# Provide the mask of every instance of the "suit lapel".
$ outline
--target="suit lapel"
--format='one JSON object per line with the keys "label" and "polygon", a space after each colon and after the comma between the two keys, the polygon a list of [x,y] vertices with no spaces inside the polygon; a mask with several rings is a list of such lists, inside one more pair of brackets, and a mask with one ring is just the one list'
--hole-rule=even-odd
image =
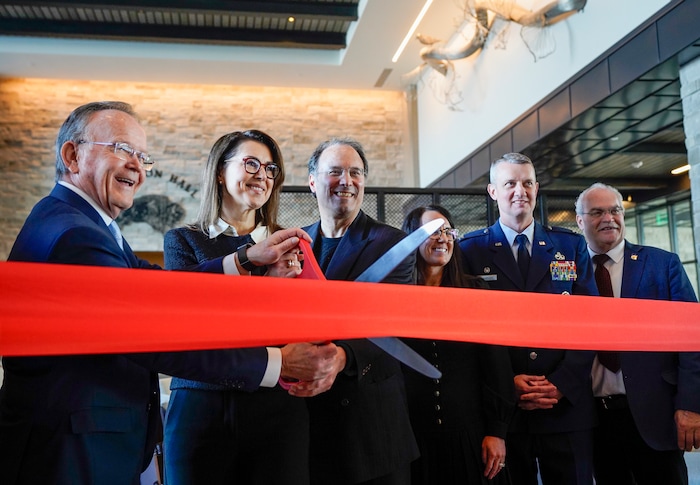
{"label": "suit lapel", "polygon": [[136,261],[136,257],[132,250],[124,238],[124,249],[119,248],[116,240],[100,215],[89,203],[76,193],[69,189],[57,183],[51,193],[52,196],[79,210],[97,226],[102,231],[108,236],[108,240],[114,243],[116,253],[123,254],[124,259],[129,267],[133,267],[137,266]]}
{"label": "suit lapel", "polygon": [[512,282],[514,286],[521,290],[524,290],[524,284],[510,246],[498,222],[497,222],[489,228],[489,234],[488,247],[493,253],[492,261],[501,274],[508,278]]}
{"label": "suit lapel", "polygon": [[[535,289],[543,278],[548,277],[550,273],[549,268],[551,262],[554,258],[552,254],[554,250],[554,245],[548,234],[544,230],[540,224],[535,223],[532,245],[532,253],[526,288],[527,292]],[[573,260],[575,255],[564,255],[567,260]]]}
{"label": "suit lapel", "polygon": [[360,255],[370,241],[369,237],[365,237],[365,221],[366,217],[364,213],[360,212],[349,228],[345,235],[342,238],[326,270],[326,275],[327,279],[338,280],[348,280],[361,273],[353,274],[353,270],[357,267],[362,265]]}
{"label": "suit lapel", "polygon": [[305,228],[305,230],[312,240],[314,245],[316,244],[317,240],[320,236],[320,221],[318,221],[312,225]]}
{"label": "suit lapel", "polygon": [[76,193],[60,184],[57,184],[52,191],[51,195],[80,211],[97,225],[104,229],[106,233],[113,237],[111,233],[98,213],[88,202]]}
{"label": "suit lapel", "polygon": [[633,298],[637,296],[638,289],[644,273],[644,269],[646,262],[646,256],[641,246],[634,245],[626,241],[625,244],[622,282],[621,293],[621,297],[626,298]]}

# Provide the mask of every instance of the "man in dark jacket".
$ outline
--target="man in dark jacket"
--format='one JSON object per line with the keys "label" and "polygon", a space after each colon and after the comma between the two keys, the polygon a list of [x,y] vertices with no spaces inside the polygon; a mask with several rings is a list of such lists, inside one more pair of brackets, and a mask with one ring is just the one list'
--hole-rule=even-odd
{"label": "man in dark jacket", "polygon": [[[296,344],[282,349],[260,348],[235,350],[40,357],[3,357],[4,379],[0,394],[0,481],[3,485],[26,484],[91,484],[138,485],[140,474],[150,461],[161,431],[158,372],[252,391],[261,386],[273,387],[281,375],[321,383],[331,370],[336,352],[335,345]],[[9,259],[15,261],[152,269],[161,269],[137,258],[118,230],[114,218],[130,207],[153,162],[146,152],[146,135],[130,105],[120,102],[96,102],[76,108],[62,125],[56,143],[56,187],[32,210],[14,244]],[[264,248],[251,248],[248,258],[261,266],[272,262],[297,245],[300,237],[308,238],[300,229],[289,229]],[[123,303],[138,312],[138,299],[144,297],[139,288],[115,288],[105,281],[105,291],[123,295]],[[227,274],[240,265],[235,254],[219,260],[207,270]],[[81,287],[55,289],[69,306]],[[325,389],[318,387],[310,396]]]}
{"label": "man in dark jacket", "polygon": [[[336,342],[340,350],[337,355],[337,378],[329,391],[308,400],[311,424],[311,469],[312,485],[404,485],[410,482],[410,462],[419,455],[410,424],[403,378],[399,362],[367,340],[357,339]],[[314,242],[313,251],[327,279],[352,281],[406,235],[402,231],[374,220],[361,211],[368,168],[367,160],[360,144],[352,139],[333,139],[319,145],[308,163],[310,188],[317,199],[321,220],[305,228]],[[415,258],[414,254],[401,263],[383,282],[411,284]],[[363,302],[337,301],[337,311],[353,318],[352,307]]]}

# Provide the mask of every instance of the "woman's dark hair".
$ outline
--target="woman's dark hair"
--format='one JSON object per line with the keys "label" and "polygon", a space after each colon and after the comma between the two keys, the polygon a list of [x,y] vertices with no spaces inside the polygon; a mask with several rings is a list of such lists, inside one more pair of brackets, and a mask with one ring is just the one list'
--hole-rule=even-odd
{"label": "woman's dark hair", "polygon": [[[479,278],[464,273],[462,267],[461,252],[455,240],[452,256],[449,262],[444,267],[440,286],[447,287],[484,288],[488,286]],[[452,216],[447,209],[439,205],[428,205],[413,209],[405,218],[402,226],[402,230],[407,233],[411,233],[421,226],[421,219],[423,214],[428,211],[434,211],[439,213],[446,220],[450,227],[454,227]],[[414,272],[414,277],[418,285],[425,285],[425,279],[424,278],[426,265],[425,261],[421,255],[419,250],[416,251],[416,266]]]}
{"label": "woman's dark hair", "polygon": [[275,140],[264,132],[256,130],[238,131],[224,135],[215,142],[211,150],[202,175],[201,203],[197,219],[192,226],[207,234],[210,225],[215,223],[220,215],[222,204],[224,186],[218,182],[226,161],[235,155],[240,145],[246,141],[254,141],[262,144],[268,148],[271,154],[272,162],[280,166],[280,172],[274,180],[271,194],[269,200],[255,213],[255,224],[260,223],[268,228],[268,233],[271,234],[281,228],[277,222],[281,188],[285,178],[285,171],[281,151]]}

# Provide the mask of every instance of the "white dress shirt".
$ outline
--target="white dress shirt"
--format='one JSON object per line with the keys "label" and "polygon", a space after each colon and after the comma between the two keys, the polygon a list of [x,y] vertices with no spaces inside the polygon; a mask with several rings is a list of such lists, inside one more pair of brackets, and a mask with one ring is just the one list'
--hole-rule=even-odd
{"label": "white dress shirt", "polygon": [[[603,397],[613,395],[626,394],[622,369],[614,373],[601,364],[596,356],[594,360],[591,374],[592,378],[592,388],[595,397]],[[619,298],[621,294],[622,279],[624,260],[624,250],[625,242],[624,240],[606,253],[610,259],[604,264],[610,274],[613,292],[615,298]],[[589,246],[588,249],[591,258],[597,254]],[[593,263],[595,269],[596,265]]]}

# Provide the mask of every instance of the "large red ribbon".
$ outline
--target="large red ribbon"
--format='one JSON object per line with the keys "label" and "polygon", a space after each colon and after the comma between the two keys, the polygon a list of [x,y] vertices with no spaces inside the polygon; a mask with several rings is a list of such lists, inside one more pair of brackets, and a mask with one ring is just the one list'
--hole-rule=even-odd
{"label": "large red ribbon", "polygon": [[700,351],[700,305],[693,303],[609,298],[334,281],[229,276],[209,274],[31,263],[0,262],[0,355],[21,355],[136,352],[256,346],[299,341],[320,341],[352,338],[390,336],[442,339],[510,345],[576,349],[672,351]]}

